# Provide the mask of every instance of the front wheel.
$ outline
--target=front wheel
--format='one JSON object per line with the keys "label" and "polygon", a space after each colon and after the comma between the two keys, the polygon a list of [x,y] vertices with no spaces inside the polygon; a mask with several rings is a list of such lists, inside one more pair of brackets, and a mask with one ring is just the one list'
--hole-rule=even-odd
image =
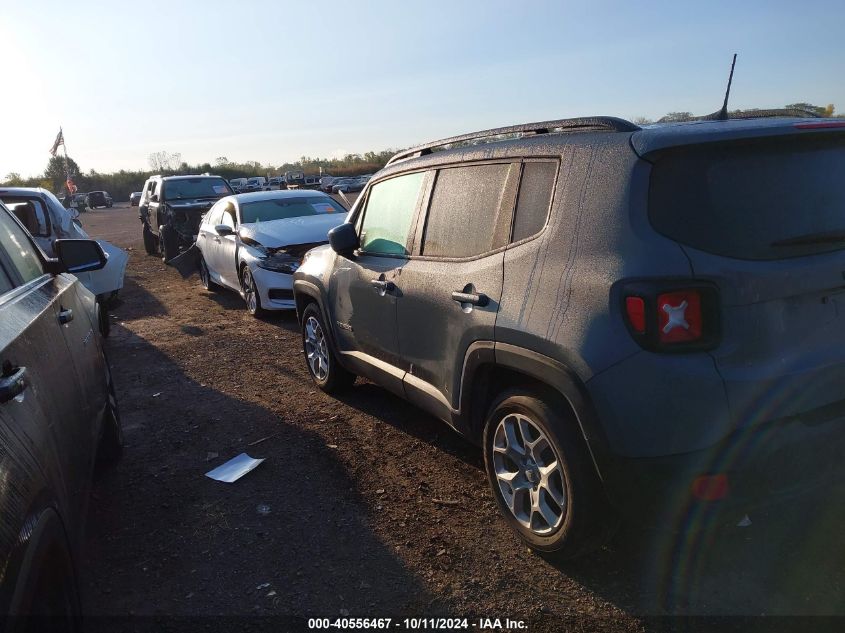
{"label": "front wheel", "polygon": [[316,304],[310,303],[303,312],[302,319],[302,329],[303,347],[309,372],[313,380],[320,389],[328,393],[338,392],[350,386],[355,381],[355,375],[339,365],[331,348],[321,312]]}
{"label": "front wheel", "polygon": [[107,392],[106,413],[97,455],[97,460],[99,468],[107,468],[117,462],[122,455],[124,443],[123,430],[116,395],[110,367],[106,358],[105,363],[107,375]]}
{"label": "front wheel", "polygon": [[485,427],[483,441],[485,466],[492,491],[500,510],[516,533],[532,549],[560,560],[568,560],[587,553],[600,546],[609,535],[604,494],[575,419],[560,413],[567,410],[565,404],[553,395],[513,390],[504,393],[493,406]]}
{"label": "front wheel", "polygon": [[143,240],[145,250],[148,255],[154,255],[158,253],[159,246],[157,236],[153,234],[148,224],[144,221],[142,230]]}
{"label": "front wheel", "polygon": [[264,313],[261,303],[260,298],[256,284],[249,267],[245,266],[242,273],[242,290],[247,310],[252,316],[259,317]]}
{"label": "front wheel", "polygon": [[166,263],[178,255],[178,237],[173,229],[167,226],[161,226],[159,232],[159,246],[160,254],[164,263]]}

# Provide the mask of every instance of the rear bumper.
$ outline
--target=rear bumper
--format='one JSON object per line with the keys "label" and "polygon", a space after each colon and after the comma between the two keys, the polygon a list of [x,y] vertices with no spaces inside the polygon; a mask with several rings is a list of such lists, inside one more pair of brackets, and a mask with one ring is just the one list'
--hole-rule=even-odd
{"label": "rear bumper", "polygon": [[[661,457],[637,458],[616,457],[608,460],[604,474],[605,488],[612,504],[629,520],[653,527],[680,527],[703,521],[733,524],[758,508],[786,503],[792,498],[831,493],[845,482],[845,416],[812,423],[793,418],[773,421],[738,432],[709,448],[688,453]],[[727,494],[720,500],[702,501],[693,494],[693,483],[699,475],[727,475]]]}

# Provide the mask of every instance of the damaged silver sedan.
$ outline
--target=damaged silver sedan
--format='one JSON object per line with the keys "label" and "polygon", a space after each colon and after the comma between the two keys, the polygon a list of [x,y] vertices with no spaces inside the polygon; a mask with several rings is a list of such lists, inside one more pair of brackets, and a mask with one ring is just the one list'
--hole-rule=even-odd
{"label": "damaged silver sedan", "polygon": [[314,247],[328,242],[327,231],[343,223],[347,210],[331,197],[323,193],[307,190],[292,190],[239,194],[223,198],[214,205],[203,218],[196,242],[200,257],[199,264],[200,280],[207,290],[223,287],[237,291],[244,298],[249,313],[257,315],[266,310],[295,309],[292,287],[292,276],[299,266],[306,252]]}

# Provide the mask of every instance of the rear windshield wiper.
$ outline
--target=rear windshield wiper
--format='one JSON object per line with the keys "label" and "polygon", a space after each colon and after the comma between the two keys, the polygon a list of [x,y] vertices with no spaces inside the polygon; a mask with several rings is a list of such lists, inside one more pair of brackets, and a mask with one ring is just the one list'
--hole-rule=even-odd
{"label": "rear windshield wiper", "polygon": [[770,244],[771,247],[783,247],[818,244],[827,244],[845,242],[845,231],[832,231],[809,234],[794,237],[775,241]]}

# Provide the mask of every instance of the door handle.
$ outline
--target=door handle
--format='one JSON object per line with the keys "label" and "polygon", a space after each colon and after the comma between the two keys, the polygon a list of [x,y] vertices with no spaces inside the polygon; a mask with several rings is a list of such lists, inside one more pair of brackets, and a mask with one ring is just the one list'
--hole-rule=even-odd
{"label": "door handle", "polygon": [[21,394],[27,388],[26,373],[26,367],[19,367],[8,375],[0,378],[0,403],[5,403]]}
{"label": "door handle", "polygon": [[73,320],[73,313],[72,309],[61,309],[58,314],[58,318],[59,322],[63,325],[68,323]]}
{"label": "door handle", "polygon": [[389,292],[395,290],[395,285],[392,281],[388,281],[379,279],[374,279],[369,283],[377,290],[381,293]]}
{"label": "door handle", "polygon": [[488,305],[489,299],[484,293],[467,293],[459,291],[453,291],[451,295],[453,300],[459,303],[467,303],[481,307]]}

